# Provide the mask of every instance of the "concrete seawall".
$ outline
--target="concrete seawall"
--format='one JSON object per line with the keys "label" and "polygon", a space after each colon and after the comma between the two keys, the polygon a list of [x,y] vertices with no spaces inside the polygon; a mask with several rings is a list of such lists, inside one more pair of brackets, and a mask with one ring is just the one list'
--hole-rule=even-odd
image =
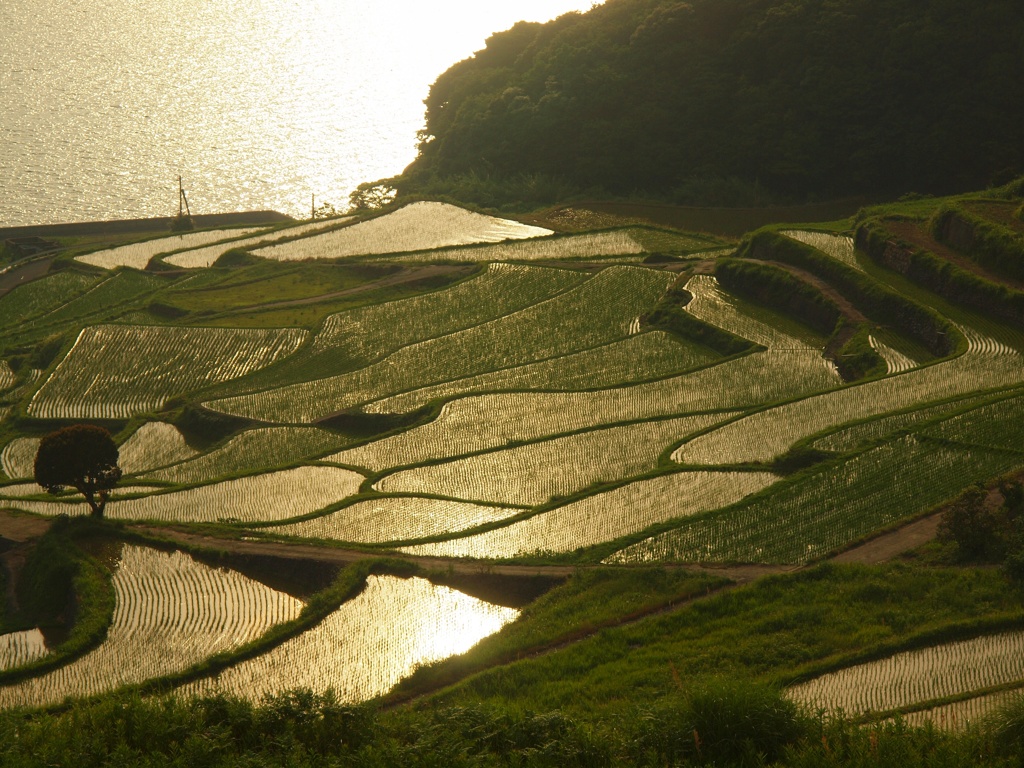
{"label": "concrete seawall", "polygon": [[[0,242],[10,238],[31,237],[68,237],[116,233],[150,233],[161,230],[169,230],[174,217],[156,217],[154,218],[67,223],[0,228]],[[203,229],[223,227],[266,225],[280,224],[296,221],[291,217],[275,211],[251,211],[231,213],[202,215],[196,215],[192,217],[196,229]]]}

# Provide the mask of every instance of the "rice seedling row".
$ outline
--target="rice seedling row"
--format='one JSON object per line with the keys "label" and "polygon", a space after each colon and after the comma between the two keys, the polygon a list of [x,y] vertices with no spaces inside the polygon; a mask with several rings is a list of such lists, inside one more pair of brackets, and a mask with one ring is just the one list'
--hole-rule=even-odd
{"label": "rice seedling row", "polygon": [[301,602],[232,571],[207,567],[178,552],[169,554],[126,544],[113,578],[116,601],[112,623],[104,642],[86,655],[61,668],[20,683],[0,687],[0,707],[43,706],[63,701],[67,697],[85,697],[186,669],[212,655],[252,641],[274,625],[297,617],[302,607]]}
{"label": "rice seedling row", "polygon": [[781,234],[810,246],[843,263],[860,271],[865,271],[855,257],[855,251],[853,238],[845,235],[837,235],[820,232],[792,230],[784,230]]}
{"label": "rice seedling row", "polygon": [[387,476],[377,483],[378,490],[395,493],[429,493],[459,498],[532,506],[575,493],[594,483],[612,481],[644,473],[657,467],[660,454],[673,443],[687,435],[707,428],[730,417],[732,412],[647,422],[586,432],[478,455],[450,462],[411,469]]}
{"label": "rice seedling row", "polygon": [[114,269],[118,267],[130,267],[137,270],[144,270],[151,259],[156,255],[189,248],[194,248],[211,243],[237,238],[259,231],[259,228],[246,228],[244,229],[223,229],[183,234],[135,243],[102,250],[76,257],[77,261],[106,269]]}
{"label": "rice seedling row", "polygon": [[629,563],[666,561],[804,563],[823,556],[880,529],[922,513],[957,494],[971,484],[1024,466],[1023,455],[954,446],[908,436],[858,455],[836,465],[828,464],[743,505],[684,522],[680,527],[625,548],[609,558],[608,562]]}
{"label": "rice seedling row", "polygon": [[481,392],[504,390],[577,390],[626,385],[637,380],[658,378],[711,363],[717,356],[697,345],[684,343],[661,331],[650,331],[596,348],[540,362],[457,380],[378,400],[365,406],[364,411],[376,413],[410,412],[434,400]]}
{"label": "rice seedling row", "polygon": [[493,242],[550,235],[550,230],[474,213],[448,204],[432,202],[421,202],[408,205],[392,213],[327,233],[307,237],[286,243],[256,249],[254,253],[260,257],[285,261],[332,258],[414,251],[480,242]]}
{"label": "rice seedling row", "polygon": [[1024,397],[1013,397],[972,410],[942,422],[925,430],[922,434],[947,440],[968,442],[974,445],[1009,451],[1024,451],[1024,445],[1021,441],[1021,423],[1024,416]]}
{"label": "rice seedling row", "polygon": [[655,303],[671,279],[665,274],[639,268],[617,266],[606,269],[577,288],[530,307],[477,326],[400,349],[377,364],[350,373],[239,397],[210,401],[207,406],[226,413],[269,421],[309,422],[326,415],[393,394],[441,382],[557,356],[608,343],[627,334],[630,321]]}
{"label": "rice seedling row", "polygon": [[332,688],[342,701],[357,703],[385,693],[417,666],[461,653],[519,616],[516,609],[493,605],[443,586],[436,586],[420,578],[404,580],[392,576],[369,576],[364,590],[314,627],[266,653],[229,668],[216,677],[204,679],[180,689],[183,694],[202,696],[227,694],[258,701],[289,689],[304,688],[321,694]]}
{"label": "rice seedling row", "polygon": [[1013,631],[904,652],[882,659],[830,673],[788,689],[788,696],[799,702],[831,710],[842,710],[850,714],[903,708],[919,703],[984,689],[992,686],[1024,680],[1024,631]]}
{"label": "rice seedling row", "polygon": [[590,496],[512,524],[483,533],[447,541],[405,547],[401,551],[422,556],[504,558],[536,553],[568,552],[636,533],[654,524],[718,508],[735,502],[774,483],[779,478],[769,473],[681,472],[634,482],[607,492]]}
{"label": "rice seedling row", "polygon": [[5,475],[12,479],[28,478],[33,476],[34,470],[34,460],[40,442],[39,438],[22,437],[14,439],[6,445],[0,455],[0,464]]}
{"label": "rice seedling row", "polygon": [[39,628],[0,635],[0,671],[15,668],[44,657],[49,653],[43,634]]}
{"label": "rice seedling row", "polygon": [[[268,244],[287,238],[303,236],[335,227],[352,220],[353,217],[349,216],[313,222],[277,230],[259,235],[229,241],[183,251],[164,258],[163,262],[183,268],[204,268],[212,266],[226,251],[237,248],[249,248],[264,242]],[[246,230],[247,233],[258,230]]]}
{"label": "rice seedling row", "polygon": [[519,513],[522,510],[441,499],[410,496],[389,496],[361,501],[338,511],[312,519],[265,529],[274,533],[313,539],[322,539],[373,544],[419,539],[457,532],[501,520]]}
{"label": "rice seedling row", "polygon": [[797,350],[820,349],[783,332],[745,312],[741,311],[742,302],[723,291],[714,277],[707,275],[695,275],[687,281],[685,288],[691,293],[693,298],[685,307],[687,312],[704,321],[770,349],[792,349]]}
{"label": "rice seedling row", "polygon": [[914,360],[910,358],[871,336],[868,336],[870,345],[882,358],[885,362],[887,367],[887,374],[892,374],[910,370],[919,366]]}
{"label": "rice seedling row", "polygon": [[16,384],[16,375],[6,360],[0,360],[0,391],[8,389]]}
{"label": "rice seedling row", "polygon": [[469,262],[556,260],[594,258],[645,253],[647,249],[627,232],[619,230],[606,232],[582,234],[552,238],[542,238],[479,246],[468,245],[462,247],[442,248],[394,257],[394,261],[409,262],[456,261]]}
{"label": "rice seedling row", "polygon": [[929,724],[940,730],[948,731],[963,730],[987,717],[996,710],[1022,694],[1020,689],[1000,692],[968,699],[909,713],[903,716],[904,721],[912,727],[925,727]]}
{"label": "rice seedling row", "polygon": [[378,471],[505,446],[512,441],[527,441],[601,425],[713,410],[733,410],[835,387],[836,380],[821,366],[818,352],[768,351],[747,356],[681,376],[643,384],[589,392],[504,393],[472,396],[448,402],[434,421],[400,434],[336,454],[329,459]]}
{"label": "rice seedling row", "polygon": [[59,308],[94,285],[102,281],[102,278],[84,275],[71,271],[63,271],[19,286],[0,298],[0,327],[18,326],[33,318]]}
{"label": "rice seedling row", "polygon": [[143,479],[181,484],[204,483],[216,478],[284,465],[320,456],[331,451],[336,451],[347,443],[348,439],[334,433],[312,427],[270,427],[248,430],[232,438],[224,445],[208,453],[145,474]]}
{"label": "rice seedling row", "polygon": [[1018,383],[1024,370],[1024,360],[1017,354],[989,353],[973,349],[954,359],[891,377],[805,399],[759,412],[700,437],[680,447],[671,457],[677,462],[700,465],[768,461],[784,452],[799,439],[842,423],[909,407],[917,403],[957,396],[978,390],[1005,386]]}
{"label": "rice seedling row", "polygon": [[186,460],[198,453],[186,444],[184,437],[174,425],[163,422],[147,422],[134,432],[119,448],[118,464],[126,475],[141,473],[147,470]]}
{"label": "rice seedling row", "polygon": [[79,335],[74,346],[36,393],[28,407],[28,414],[37,418],[125,418],[159,409],[172,396],[237,377],[268,365],[294,352],[307,336],[302,329],[267,330],[122,326],[106,325],[86,328]]}

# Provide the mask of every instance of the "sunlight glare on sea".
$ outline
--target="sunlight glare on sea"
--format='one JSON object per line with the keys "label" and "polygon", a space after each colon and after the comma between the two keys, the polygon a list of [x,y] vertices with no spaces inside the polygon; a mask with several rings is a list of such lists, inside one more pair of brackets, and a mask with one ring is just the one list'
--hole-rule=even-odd
{"label": "sunlight glare on sea", "polygon": [[177,209],[177,176],[182,174],[194,214],[270,208],[298,216],[308,215],[311,194],[343,208],[356,184],[398,174],[415,156],[416,133],[423,125],[423,101],[431,84],[448,66],[482,48],[487,37],[522,20],[544,21],[569,11],[588,11],[592,0],[536,0],[469,2],[396,0],[386,3],[349,0],[206,0],[188,5],[172,0],[14,0],[0,3],[0,104],[0,168],[6,193],[0,198],[0,226],[173,214]]}

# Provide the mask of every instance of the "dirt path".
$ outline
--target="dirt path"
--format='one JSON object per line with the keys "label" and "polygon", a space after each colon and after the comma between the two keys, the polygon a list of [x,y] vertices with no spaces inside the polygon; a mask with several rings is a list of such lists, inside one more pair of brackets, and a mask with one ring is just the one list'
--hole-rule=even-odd
{"label": "dirt path", "polygon": [[1010,286],[1017,289],[1024,289],[1024,281],[1016,280],[999,275],[991,272],[972,260],[936,240],[916,223],[911,221],[887,220],[883,223],[886,230],[905,242],[915,247],[931,252],[940,258],[976,275],[992,282]]}
{"label": "dirt path", "polygon": [[54,258],[51,256],[32,260],[26,263],[12,266],[0,274],[0,296],[4,295],[20,285],[27,283],[42,277],[48,273]]}
{"label": "dirt path", "polygon": [[831,562],[846,563],[878,564],[891,560],[908,551],[916,548],[935,538],[943,512],[937,512],[871,539],[864,543],[844,551],[830,558]]}

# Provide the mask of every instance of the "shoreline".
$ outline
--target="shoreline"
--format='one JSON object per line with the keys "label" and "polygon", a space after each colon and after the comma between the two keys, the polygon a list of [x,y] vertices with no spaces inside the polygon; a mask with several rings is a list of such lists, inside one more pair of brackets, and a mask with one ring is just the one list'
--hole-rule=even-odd
{"label": "shoreline", "polygon": [[[147,233],[165,229],[170,230],[171,224],[176,217],[172,216],[146,218],[17,226],[0,228],[0,241],[13,238],[30,237],[69,237],[110,233]],[[291,216],[271,210],[198,215],[191,216],[196,229],[205,229],[221,227],[268,224],[280,224],[298,221]]]}

